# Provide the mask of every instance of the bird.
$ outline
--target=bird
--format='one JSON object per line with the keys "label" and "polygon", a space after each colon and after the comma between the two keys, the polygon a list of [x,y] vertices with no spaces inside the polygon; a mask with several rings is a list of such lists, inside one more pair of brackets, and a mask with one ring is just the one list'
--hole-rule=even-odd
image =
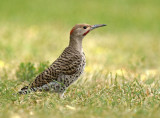
{"label": "bird", "polygon": [[105,24],[98,24],[94,25],[84,24],[77,24],[71,29],[70,34],[70,36],[69,45],[67,46],[59,57],[45,70],[37,76],[35,77],[34,81],[29,84],[30,85],[23,87],[19,92],[18,90],[18,94],[26,94],[31,92],[42,91],[49,91],[53,92],[58,93],[59,97],[62,98],[63,98],[65,92],[68,87],[79,78],[82,73],[83,73],[86,63],[85,55],[83,51],[82,44],[83,38],[91,31],[97,28],[102,27],[107,25]]}

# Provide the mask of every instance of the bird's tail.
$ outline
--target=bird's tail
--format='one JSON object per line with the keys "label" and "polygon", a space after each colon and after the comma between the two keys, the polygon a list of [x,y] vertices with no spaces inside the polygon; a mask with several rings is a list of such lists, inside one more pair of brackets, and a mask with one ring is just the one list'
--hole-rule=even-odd
{"label": "bird's tail", "polygon": [[22,94],[27,94],[33,91],[32,90],[32,89],[29,88],[29,86],[26,86],[24,87],[17,93],[21,95]]}

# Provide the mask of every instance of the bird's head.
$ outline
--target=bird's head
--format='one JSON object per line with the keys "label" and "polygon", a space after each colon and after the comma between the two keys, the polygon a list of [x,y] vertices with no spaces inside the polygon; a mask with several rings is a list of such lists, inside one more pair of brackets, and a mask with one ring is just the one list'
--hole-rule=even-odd
{"label": "bird's head", "polygon": [[102,27],[107,25],[105,24],[98,24],[94,25],[84,24],[76,24],[72,29],[70,32],[70,36],[73,37],[78,37],[83,38],[85,36],[91,31],[96,28]]}
{"label": "bird's head", "polygon": [[105,24],[90,25],[88,24],[78,24],[74,26],[70,32],[70,39],[69,46],[81,52],[82,52],[82,39],[92,30],[96,28],[106,26]]}

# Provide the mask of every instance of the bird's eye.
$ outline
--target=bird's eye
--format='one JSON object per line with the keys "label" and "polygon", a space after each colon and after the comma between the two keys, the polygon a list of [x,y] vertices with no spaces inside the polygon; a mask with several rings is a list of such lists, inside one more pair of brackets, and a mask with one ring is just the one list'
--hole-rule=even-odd
{"label": "bird's eye", "polygon": [[84,26],[83,29],[86,29],[87,27],[88,26]]}

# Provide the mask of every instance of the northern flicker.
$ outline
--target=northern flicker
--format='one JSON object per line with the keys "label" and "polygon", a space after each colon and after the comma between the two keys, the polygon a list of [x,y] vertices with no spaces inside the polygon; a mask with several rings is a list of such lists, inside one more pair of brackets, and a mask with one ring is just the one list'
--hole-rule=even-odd
{"label": "northern flicker", "polygon": [[82,39],[92,30],[99,27],[106,26],[105,24],[92,25],[86,24],[78,24],[74,26],[70,32],[70,39],[69,44],[62,53],[49,67],[36,77],[34,81],[28,86],[23,87],[18,93],[21,94],[26,94],[31,92],[34,91],[34,92],[39,91],[52,91],[58,93],[60,97],[63,97],[63,95],[66,89],[75,81],[76,81],[83,72],[86,64],[85,55],[83,51],[82,44]]}

